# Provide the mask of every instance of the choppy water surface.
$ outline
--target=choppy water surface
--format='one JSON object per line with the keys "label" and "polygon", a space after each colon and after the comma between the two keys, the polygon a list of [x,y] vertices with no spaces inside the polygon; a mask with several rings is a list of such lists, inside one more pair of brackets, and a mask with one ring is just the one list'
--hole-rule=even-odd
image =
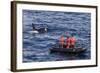
{"label": "choppy water surface", "polygon": [[[91,39],[91,22],[91,14],[89,13],[70,12],[68,12],[46,11],[29,10],[23,10],[23,62],[36,62],[51,61],[55,61],[72,60],[77,60],[82,59],[82,60],[86,59],[90,59],[90,55]],[[82,48],[83,47],[87,49],[87,50],[84,54],[74,55],[70,55],[58,53],[50,53],[50,50],[55,43],[57,43],[58,40],[61,35],[63,34],[65,37],[66,39],[66,36],[70,36],[73,32],[74,33],[77,40],[77,44],[78,42]],[[48,31],[47,33],[37,34],[33,34],[32,31],[32,23],[34,23],[37,28],[47,26],[49,30]]]}

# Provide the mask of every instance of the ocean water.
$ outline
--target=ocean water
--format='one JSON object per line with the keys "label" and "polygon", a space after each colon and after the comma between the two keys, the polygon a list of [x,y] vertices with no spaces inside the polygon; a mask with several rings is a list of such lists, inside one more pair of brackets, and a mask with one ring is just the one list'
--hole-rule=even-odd
{"label": "ocean water", "polygon": [[[23,58],[23,62],[27,63],[28,62],[41,62],[52,61],[56,61],[73,60],[80,60],[91,59],[91,27],[91,13],[77,12],[72,12],[50,11],[33,10],[23,10],[23,22],[22,20],[23,26]],[[58,41],[61,35],[65,35],[64,36],[66,40],[66,37],[72,35],[70,34],[74,34],[77,41],[78,46],[82,47],[87,49],[87,51],[82,54],[71,55],[60,53],[50,53],[50,49],[51,49],[53,45],[55,45]],[[33,33],[32,28],[32,23],[34,23],[36,28],[45,27],[49,28],[48,29],[47,33],[35,34]]]}

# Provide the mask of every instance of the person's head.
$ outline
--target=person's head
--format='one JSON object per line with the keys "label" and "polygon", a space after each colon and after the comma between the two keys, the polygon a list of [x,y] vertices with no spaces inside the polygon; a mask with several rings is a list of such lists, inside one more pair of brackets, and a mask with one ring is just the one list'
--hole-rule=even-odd
{"label": "person's head", "polygon": [[74,34],[72,34],[72,37],[74,37]]}
{"label": "person's head", "polygon": [[70,38],[68,35],[67,38]]}

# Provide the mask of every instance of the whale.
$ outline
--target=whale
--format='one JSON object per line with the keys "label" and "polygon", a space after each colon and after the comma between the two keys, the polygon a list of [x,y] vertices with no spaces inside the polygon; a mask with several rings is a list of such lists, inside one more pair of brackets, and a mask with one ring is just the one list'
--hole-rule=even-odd
{"label": "whale", "polygon": [[47,30],[47,27],[44,27],[36,28],[34,24],[32,22],[32,28],[34,33],[43,33],[47,32],[48,28]]}

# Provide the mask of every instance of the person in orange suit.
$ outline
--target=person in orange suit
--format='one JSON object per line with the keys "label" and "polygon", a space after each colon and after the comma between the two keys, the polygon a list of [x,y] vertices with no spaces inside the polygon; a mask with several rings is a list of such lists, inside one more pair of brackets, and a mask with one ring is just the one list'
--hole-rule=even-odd
{"label": "person in orange suit", "polygon": [[71,41],[70,37],[67,37],[66,42],[66,48],[68,48],[69,49],[71,45]]}
{"label": "person in orange suit", "polygon": [[59,40],[59,42],[62,49],[64,46],[64,36],[62,35]]}
{"label": "person in orange suit", "polygon": [[72,33],[72,37],[70,38],[71,44],[71,48],[74,48],[75,47],[76,39]]}

